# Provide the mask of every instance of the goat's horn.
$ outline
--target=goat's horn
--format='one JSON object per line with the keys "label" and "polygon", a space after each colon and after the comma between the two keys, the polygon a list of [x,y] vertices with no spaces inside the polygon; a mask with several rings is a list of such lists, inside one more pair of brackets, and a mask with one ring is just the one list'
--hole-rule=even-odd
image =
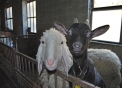
{"label": "goat's horn", "polygon": [[78,19],[76,18],[74,18],[73,22],[76,23],[78,23]]}
{"label": "goat's horn", "polygon": [[88,25],[89,26],[90,26],[89,21],[87,18],[86,21],[84,23]]}

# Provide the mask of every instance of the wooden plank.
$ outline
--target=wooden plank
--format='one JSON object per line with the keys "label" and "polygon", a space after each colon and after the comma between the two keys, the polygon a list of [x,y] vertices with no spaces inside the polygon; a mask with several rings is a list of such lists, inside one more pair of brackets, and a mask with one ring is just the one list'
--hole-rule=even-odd
{"label": "wooden plank", "polygon": [[64,79],[69,81],[80,86],[84,88],[100,88],[94,85],[84,81],[76,78],[70,75],[68,75],[68,78],[65,73],[62,72],[57,70],[56,73],[56,74]]}

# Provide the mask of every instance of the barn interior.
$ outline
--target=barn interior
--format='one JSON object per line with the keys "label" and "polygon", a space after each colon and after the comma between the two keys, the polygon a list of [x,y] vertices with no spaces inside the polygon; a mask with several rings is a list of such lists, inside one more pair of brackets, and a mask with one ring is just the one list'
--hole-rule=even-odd
{"label": "barn interior", "polygon": [[[26,78],[27,74],[23,76],[22,73],[18,73],[18,76],[20,76],[20,79],[14,78],[10,76],[13,75],[17,72],[13,72],[9,75],[6,74],[9,74],[13,66],[17,64],[18,63],[14,63],[15,59],[14,60],[8,60],[12,63],[10,66],[10,63],[6,62],[4,64],[7,64],[3,67],[2,67],[4,60],[3,61],[1,56],[8,58],[9,57],[13,57],[15,58],[14,54],[12,54],[8,56],[11,52],[10,47],[12,46],[12,51],[16,50],[17,48],[17,52],[13,52],[18,54],[17,55],[18,57],[22,57],[21,53],[26,55],[21,58],[28,58],[30,57],[32,60],[34,57],[34,61],[30,60],[34,63],[32,68],[35,68],[36,60],[36,56],[38,48],[40,42],[39,40],[45,30],[47,30],[54,26],[54,21],[57,21],[63,24],[68,28],[73,24],[74,17],[75,18],[77,18],[79,22],[84,23],[88,18],[89,22],[89,26],[92,30],[102,25],[110,24],[109,32],[107,32],[105,36],[103,35],[100,37],[92,39],[89,48],[102,49],[106,49],[110,50],[115,53],[116,53],[122,63],[122,1],[120,0],[103,0],[101,3],[100,0],[46,0],[0,0],[0,32],[11,32],[12,34],[11,36],[7,36],[7,37],[12,39],[13,40],[12,45],[4,45],[4,42],[0,44],[1,49],[0,50],[1,59],[0,60],[0,67],[2,68],[0,74],[0,88],[42,88],[40,87],[42,86],[38,87],[38,83],[34,81],[29,81],[34,79],[30,79]],[[25,86],[27,81],[28,85],[29,83],[33,86]],[[94,88],[93,86],[91,87],[82,87],[85,88]],[[27,59],[26,59],[24,63],[28,63]],[[8,68],[9,68],[8,71],[3,69]],[[26,68],[22,68],[25,69],[29,69],[28,67]],[[29,77],[33,76],[31,75],[31,73]],[[23,82],[20,81],[27,80]],[[17,83],[14,82],[17,81]],[[7,87],[10,86],[12,87]]]}

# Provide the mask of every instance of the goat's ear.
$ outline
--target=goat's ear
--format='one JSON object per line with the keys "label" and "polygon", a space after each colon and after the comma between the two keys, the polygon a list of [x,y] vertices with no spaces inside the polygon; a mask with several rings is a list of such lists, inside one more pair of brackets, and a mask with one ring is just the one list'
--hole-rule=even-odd
{"label": "goat's ear", "polygon": [[62,24],[56,21],[54,21],[54,26],[62,33],[66,35],[67,35],[67,33],[68,29]]}
{"label": "goat's ear", "polygon": [[68,47],[67,47],[65,43],[64,43],[62,47],[62,56],[63,54],[62,60],[64,67],[65,71],[68,77],[68,72],[71,67],[73,64],[73,58],[70,52]]}
{"label": "goat's ear", "polygon": [[38,48],[37,56],[36,60],[37,58],[38,68],[38,69],[39,76],[42,70],[42,67],[43,63],[42,56],[43,50],[42,52],[43,46],[41,43]]}
{"label": "goat's ear", "polygon": [[105,26],[101,26],[97,28],[92,31],[92,38],[96,37],[103,34],[109,29],[109,25],[103,25]]}

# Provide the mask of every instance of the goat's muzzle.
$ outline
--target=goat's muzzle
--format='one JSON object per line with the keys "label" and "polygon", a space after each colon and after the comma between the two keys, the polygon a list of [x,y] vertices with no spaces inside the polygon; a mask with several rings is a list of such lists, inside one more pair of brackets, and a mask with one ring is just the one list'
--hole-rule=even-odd
{"label": "goat's muzzle", "polygon": [[73,51],[76,52],[80,52],[82,47],[82,44],[80,42],[77,42],[73,43],[72,47],[73,45]]}

